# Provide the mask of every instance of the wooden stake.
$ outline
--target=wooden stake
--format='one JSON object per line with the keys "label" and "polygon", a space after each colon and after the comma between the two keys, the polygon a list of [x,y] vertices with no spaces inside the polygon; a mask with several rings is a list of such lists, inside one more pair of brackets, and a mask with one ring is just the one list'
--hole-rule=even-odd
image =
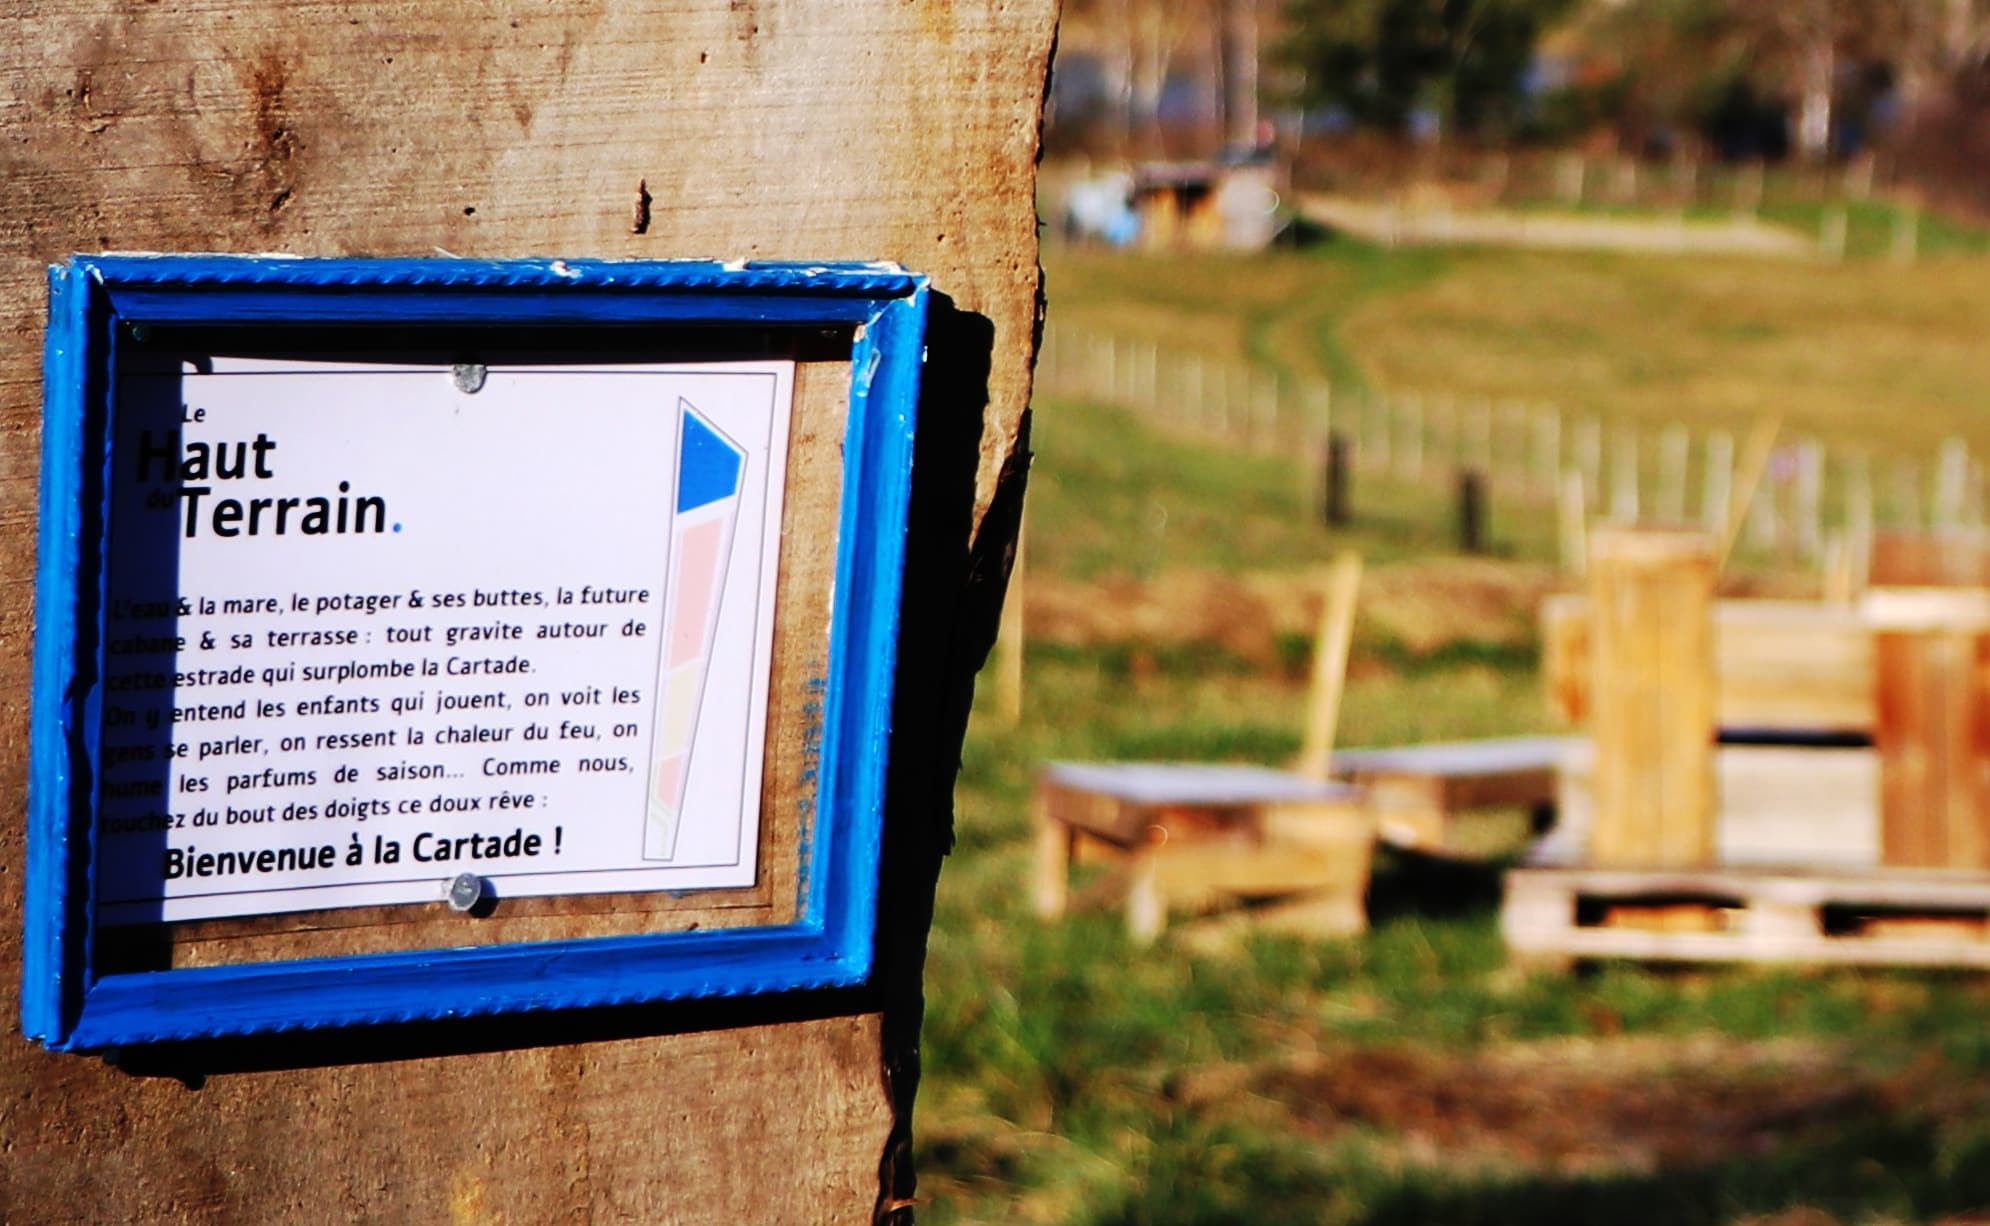
{"label": "wooden stake", "polygon": [[1766,471],[1780,426],[1779,418],[1771,416],[1759,420],[1747,438],[1740,462],[1739,471],[1720,536],[1716,562],[1724,567],[1731,554],[1742,525],[1745,513]]}
{"label": "wooden stake", "polygon": [[1025,593],[1025,551],[1027,516],[1018,525],[1016,544],[998,630],[997,709],[1003,725],[1012,729],[1020,723],[1022,713],[1024,660],[1026,637],[1024,613]]}
{"label": "wooden stake", "polygon": [[1587,511],[1583,474],[1577,469],[1571,469],[1563,474],[1558,496],[1558,536],[1563,570],[1574,575],[1582,575],[1586,569],[1587,551]]}
{"label": "wooden stake", "polygon": [[1359,554],[1347,552],[1336,556],[1329,572],[1322,616],[1314,647],[1307,725],[1295,772],[1316,779],[1328,778],[1359,592],[1362,564]]}

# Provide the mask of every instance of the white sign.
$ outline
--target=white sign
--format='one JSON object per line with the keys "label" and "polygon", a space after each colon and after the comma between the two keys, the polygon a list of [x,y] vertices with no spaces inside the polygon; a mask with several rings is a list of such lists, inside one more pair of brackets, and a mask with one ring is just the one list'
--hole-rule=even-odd
{"label": "white sign", "polygon": [[754,883],[781,506],[794,369],[790,362],[491,368],[482,383],[444,367],[221,360],[210,370],[123,376],[115,405],[100,753],[97,910],[107,925],[441,900],[461,872],[483,877],[497,897],[748,886]]}

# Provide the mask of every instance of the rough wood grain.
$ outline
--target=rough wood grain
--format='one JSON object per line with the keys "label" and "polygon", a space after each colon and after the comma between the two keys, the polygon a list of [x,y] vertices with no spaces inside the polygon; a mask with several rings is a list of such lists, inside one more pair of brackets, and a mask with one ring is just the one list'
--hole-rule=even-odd
{"label": "rough wood grain", "polygon": [[[887,0],[584,0],[556,5],[474,0],[428,9],[391,0],[287,4],[0,1],[0,406],[0,801],[12,816],[0,830],[0,1012],[17,1012],[20,847],[45,265],[75,250],[276,251],[305,254],[893,259],[926,273],[951,304],[924,411],[913,551],[918,628],[901,647],[921,684],[900,694],[898,726],[922,729],[925,763],[954,763],[971,675],[992,637],[1026,453],[1026,408],[1038,297],[1033,190],[1038,118],[1056,7],[1048,0],[953,3]],[[907,1152],[921,951],[949,815],[950,768],[895,760],[878,984],[828,1009],[617,1017],[585,1033],[483,1034],[478,1053],[410,1056],[389,1043],[363,1063],[216,1073],[192,1088],[0,1038],[1,1216],[10,1220],[826,1222],[891,1218],[912,1193]],[[275,1067],[325,1056],[295,1050],[261,1057]]]}
{"label": "rough wood grain", "polygon": [[1713,542],[1697,533],[1605,529],[1592,536],[1589,575],[1592,609],[1592,726],[1595,745],[1595,811],[1590,850],[1596,865],[1616,867],[1683,867],[1711,862],[1713,850],[1713,747],[1715,727],[1712,601],[1715,561]]}

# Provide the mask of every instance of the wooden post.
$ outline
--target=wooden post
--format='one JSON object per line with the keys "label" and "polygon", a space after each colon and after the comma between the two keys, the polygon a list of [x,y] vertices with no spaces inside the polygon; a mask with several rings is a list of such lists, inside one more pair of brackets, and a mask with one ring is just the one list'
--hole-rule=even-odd
{"label": "wooden post", "polygon": [[1358,598],[1362,567],[1360,556],[1351,552],[1338,555],[1329,570],[1320,626],[1315,640],[1307,725],[1295,771],[1322,781],[1328,777]]}
{"label": "wooden post", "polygon": [[1876,530],[1874,503],[1869,458],[1863,453],[1854,453],[1846,469],[1845,496],[1845,528],[1849,566],[1852,578],[1851,593],[1855,598],[1867,586],[1871,570]]}
{"label": "wooden post", "polygon": [[1705,445],[1700,524],[1708,531],[1723,535],[1727,529],[1733,488],[1734,442],[1732,435],[1725,431],[1713,431],[1707,438]]}
{"label": "wooden post", "polygon": [[1892,483],[1892,523],[1895,528],[1905,531],[1918,530],[1922,525],[1922,501],[1919,466],[1912,460],[1903,458],[1895,462],[1891,469]]}
{"label": "wooden post", "polygon": [[1022,714],[1026,649],[1025,594],[1025,570],[1026,522],[1019,521],[1009,579],[1003,605],[997,645],[997,708],[1001,723],[1013,729],[1020,724]]}
{"label": "wooden post", "polygon": [[1612,467],[1611,518],[1614,523],[1626,526],[1636,524],[1640,517],[1638,436],[1633,429],[1627,427],[1617,432]]}
{"label": "wooden post", "polygon": [[1569,574],[1580,575],[1586,572],[1588,555],[1586,498],[1582,475],[1579,470],[1571,469],[1563,475],[1557,498],[1559,551],[1563,569]]}
{"label": "wooden post", "polygon": [[1602,455],[1603,447],[1601,426],[1594,417],[1582,419],[1577,423],[1573,443],[1575,465],[1582,478],[1585,489],[1591,492],[1600,502],[1602,497]]}
{"label": "wooden post", "polygon": [[1424,423],[1421,398],[1413,396],[1398,398],[1402,433],[1401,445],[1398,449],[1400,475],[1410,480],[1419,480],[1423,477]]}
{"label": "wooden post", "polygon": [[[114,11],[79,0],[12,5],[0,49],[6,223],[0,227],[0,526],[0,736],[1,831],[0,966],[7,1021],[0,1057],[10,1154],[0,1166],[0,1215],[16,1221],[788,1222],[898,1225],[909,1221],[923,960],[972,675],[992,643],[1005,552],[1021,505],[1037,299],[1036,135],[1057,10],[1051,0],[909,9],[893,0],[743,9],[718,0],[497,9],[360,0],[333,9],[230,1]],[[922,418],[912,503],[873,976],[855,993],[435,1023],[126,1055],[126,1065],[44,1050],[20,1037],[22,825],[47,266],[69,253],[107,250],[348,256],[600,259],[892,260],[929,277],[937,298],[923,380],[941,411]],[[585,896],[477,919],[422,905],[382,927],[345,920],[305,935],[287,917],[239,943],[281,955],[309,935],[323,949],[391,948],[394,941],[476,944],[529,928],[538,940],[737,923],[740,910],[794,907],[795,893],[745,891],[723,905],[688,909],[669,897],[597,907]],[[790,453],[831,472],[843,437],[841,392],[801,373]],[[806,509],[780,567],[834,555],[837,494],[794,479],[788,505]],[[796,713],[825,664],[826,636],[813,653],[773,660],[770,706]],[[810,752],[802,715],[767,730],[770,777],[799,778]],[[768,822],[814,811],[814,791],[767,792]],[[1056,370],[1083,377],[1083,336],[1063,335]],[[762,884],[796,875],[793,840],[784,866],[763,858]],[[935,174],[934,132],[944,133],[947,174]],[[806,615],[784,593],[776,620]]]}
{"label": "wooden post", "polygon": [[1558,411],[1550,409],[1537,409],[1534,416],[1535,430],[1534,486],[1537,495],[1551,495],[1555,492],[1562,469],[1561,442],[1561,417]]}
{"label": "wooden post", "polygon": [[1780,424],[1777,418],[1769,417],[1759,420],[1749,434],[1740,462],[1720,540],[1719,556],[1723,563],[1731,555],[1746,514],[1757,527],[1757,537],[1761,536],[1760,526],[1767,524],[1767,544],[1773,544],[1775,533],[1775,506],[1772,498],[1757,498],[1758,489],[1771,461]]}
{"label": "wooden post", "polygon": [[1963,523],[1966,503],[1969,459],[1967,446],[1962,439],[1951,436],[1943,441],[1939,449],[1934,503],[1931,512],[1931,524],[1937,531],[1954,529]]}
{"label": "wooden post", "polygon": [[1468,466],[1457,469],[1457,506],[1458,546],[1461,553],[1478,554],[1485,552],[1487,545],[1486,519],[1487,515],[1487,480],[1484,470]]}
{"label": "wooden post", "polygon": [[1332,431],[1327,434],[1325,452],[1323,459],[1322,512],[1324,523],[1330,527],[1344,526],[1350,521],[1349,504],[1349,489],[1351,473],[1348,438],[1342,431]]}
{"label": "wooden post", "polygon": [[1824,449],[1815,439],[1803,439],[1795,447],[1794,500],[1793,518],[1796,550],[1799,558],[1806,562],[1815,561],[1820,555],[1823,527]]}
{"label": "wooden post", "polygon": [[1590,861],[1601,867],[1676,868],[1709,864],[1714,850],[1713,746],[1715,733],[1712,600],[1718,548],[1712,537],[1698,532],[1613,530],[1598,530],[1591,542],[1589,586],[1592,612],[1591,723],[1596,748],[1595,809]]}
{"label": "wooden post", "polygon": [[1684,426],[1673,424],[1664,429],[1660,439],[1659,487],[1657,492],[1656,517],[1661,523],[1677,526],[1686,523],[1686,494],[1690,436]]}
{"label": "wooden post", "polygon": [[1382,394],[1370,389],[1363,394],[1364,437],[1355,457],[1374,471],[1385,473],[1391,471],[1391,453],[1393,429],[1389,404]]}

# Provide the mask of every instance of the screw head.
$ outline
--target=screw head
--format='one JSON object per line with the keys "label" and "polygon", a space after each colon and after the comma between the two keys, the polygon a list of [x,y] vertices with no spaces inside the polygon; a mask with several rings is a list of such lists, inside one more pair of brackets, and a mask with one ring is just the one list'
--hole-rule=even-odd
{"label": "screw head", "polygon": [[474,873],[466,872],[459,874],[450,881],[447,892],[447,901],[452,910],[459,912],[468,912],[480,901],[484,894],[485,886],[483,879]]}

